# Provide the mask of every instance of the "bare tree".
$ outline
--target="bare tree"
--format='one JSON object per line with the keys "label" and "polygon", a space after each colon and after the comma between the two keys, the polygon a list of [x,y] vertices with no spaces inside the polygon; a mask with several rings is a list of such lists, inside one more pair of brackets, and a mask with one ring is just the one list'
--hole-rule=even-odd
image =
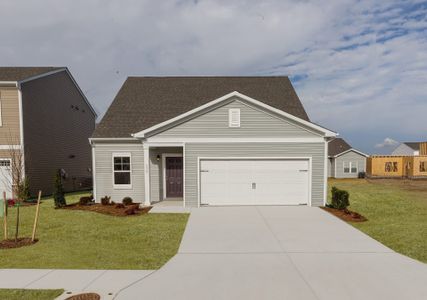
{"label": "bare tree", "polygon": [[27,200],[28,196],[28,180],[25,176],[25,168],[24,166],[25,162],[23,145],[20,144],[19,138],[9,132],[8,140],[7,138],[8,147],[6,151],[7,155],[10,160],[10,164],[7,168],[2,168],[1,171],[5,173],[3,177],[5,182],[2,183],[8,188],[12,195],[12,198],[16,201],[17,211],[16,221],[15,240],[16,242],[18,240],[19,228],[20,206],[23,201]]}

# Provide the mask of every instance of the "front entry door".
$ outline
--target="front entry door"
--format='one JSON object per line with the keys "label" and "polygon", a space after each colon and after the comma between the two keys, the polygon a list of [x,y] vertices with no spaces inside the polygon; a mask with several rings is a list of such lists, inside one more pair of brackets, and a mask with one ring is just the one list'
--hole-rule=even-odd
{"label": "front entry door", "polygon": [[165,177],[166,184],[166,198],[183,198],[183,157],[166,157],[165,162],[166,160],[166,179]]}

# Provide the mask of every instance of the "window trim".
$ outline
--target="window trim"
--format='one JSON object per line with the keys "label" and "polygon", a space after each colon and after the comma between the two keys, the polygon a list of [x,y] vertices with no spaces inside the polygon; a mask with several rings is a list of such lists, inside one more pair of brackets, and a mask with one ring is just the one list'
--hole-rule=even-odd
{"label": "window trim", "polygon": [[[230,108],[229,111],[229,127],[232,128],[239,128],[241,123],[241,118],[240,120],[241,115],[240,110],[239,108]],[[232,118],[233,114],[237,114],[238,121],[237,122],[233,122]]]}
{"label": "window trim", "polygon": [[[132,189],[132,160],[131,153],[129,152],[115,152],[113,153],[112,154],[112,179],[113,189],[118,189],[116,190],[123,189]],[[115,171],[114,168],[114,158],[116,158],[117,157],[129,157],[130,165],[130,170],[128,171]],[[130,176],[130,184],[116,184],[115,181],[115,176],[114,176],[116,172],[120,172],[124,173],[125,172],[129,172]]]}
{"label": "window trim", "polygon": [[[350,162],[343,161],[343,173],[346,174],[358,174],[359,169],[358,166],[358,162],[352,163],[354,162],[348,161]],[[345,172],[346,166],[346,162],[348,165],[349,172]],[[352,167],[354,167],[355,165],[356,171],[357,172],[352,172]]]}

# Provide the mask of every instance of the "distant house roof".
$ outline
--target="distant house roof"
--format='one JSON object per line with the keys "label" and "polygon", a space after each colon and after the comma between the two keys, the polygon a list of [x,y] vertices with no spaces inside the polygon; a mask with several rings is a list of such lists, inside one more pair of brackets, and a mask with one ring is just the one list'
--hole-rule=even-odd
{"label": "distant house roof", "polygon": [[118,138],[129,137],[133,134],[180,115],[232,92],[236,91],[263,102],[268,105],[309,122],[308,116],[289,79],[285,76],[277,76],[273,77],[129,77],[124,83],[102,120],[96,128],[93,138]]}
{"label": "distant house roof", "polygon": [[352,148],[344,139],[340,138],[336,138],[334,139],[328,143],[328,156],[335,156]]}
{"label": "distant house roof", "polygon": [[44,74],[53,71],[61,69],[65,69],[65,67],[0,67],[0,81],[19,81],[24,80],[28,78]]}
{"label": "distant house roof", "polygon": [[409,147],[415,151],[419,151],[420,149],[420,142],[405,142],[402,144],[404,144]]}

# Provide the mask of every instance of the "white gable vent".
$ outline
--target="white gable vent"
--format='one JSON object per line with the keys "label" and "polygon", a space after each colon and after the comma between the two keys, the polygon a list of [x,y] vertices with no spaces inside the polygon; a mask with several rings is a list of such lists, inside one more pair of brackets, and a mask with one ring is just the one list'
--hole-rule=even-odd
{"label": "white gable vent", "polygon": [[229,109],[229,127],[240,127],[240,109]]}

